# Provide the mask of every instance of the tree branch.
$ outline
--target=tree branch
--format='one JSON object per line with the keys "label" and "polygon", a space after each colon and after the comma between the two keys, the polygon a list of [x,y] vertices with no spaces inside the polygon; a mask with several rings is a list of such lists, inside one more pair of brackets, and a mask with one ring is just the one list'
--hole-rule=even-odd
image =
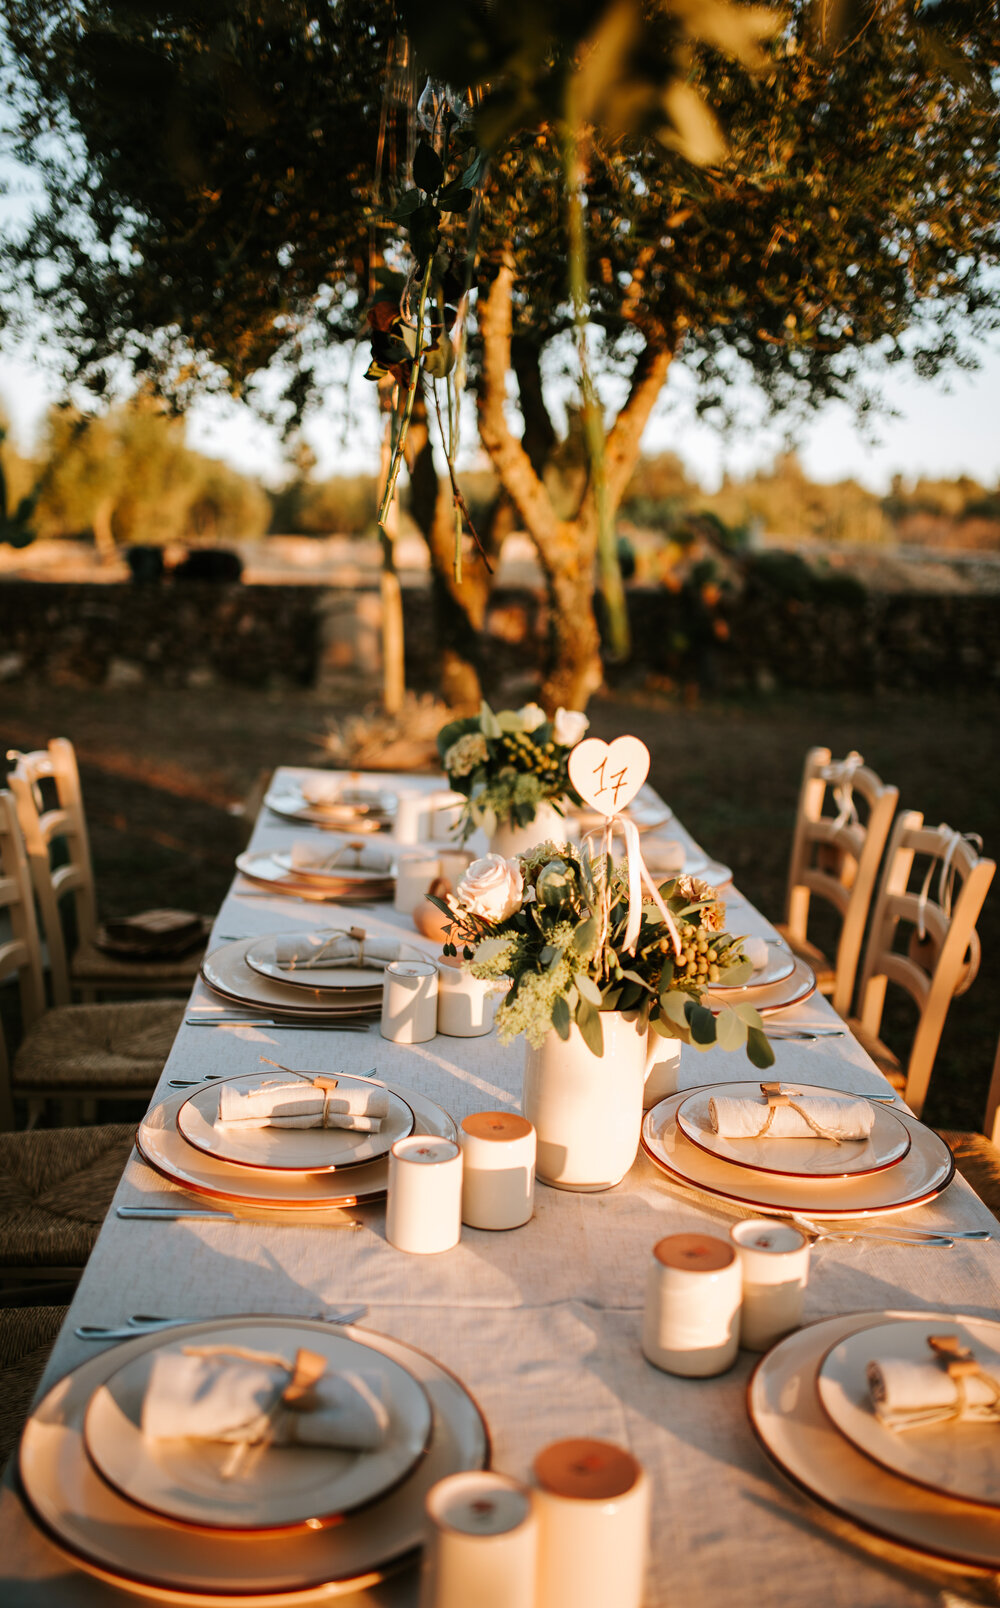
{"label": "tree branch", "polygon": [[[605,464],[608,505],[613,511],[618,508],[639,456],[642,434],[665,382],[674,351],[665,338],[650,338],[635,362],[628,397],[606,437]],[[585,500],[589,504],[593,496],[592,488],[588,486]]]}

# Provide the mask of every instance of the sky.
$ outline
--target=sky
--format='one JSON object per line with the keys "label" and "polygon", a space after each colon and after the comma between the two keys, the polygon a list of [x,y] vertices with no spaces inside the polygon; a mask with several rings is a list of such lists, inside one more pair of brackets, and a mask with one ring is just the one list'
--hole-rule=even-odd
{"label": "sky", "polygon": [[[875,440],[866,439],[850,409],[841,404],[828,405],[803,431],[796,446],[808,476],[824,483],[853,476],[877,494],[888,490],[893,474],[934,479],[967,475],[990,487],[1000,483],[1000,347],[984,350],[978,373],[959,372],[927,382],[900,367],[875,375],[881,395],[896,415],[875,421]],[[768,465],[785,446],[780,426],[761,422],[752,392],[746,393],[743,424],[730,439],[696,417],[691,386],[682,370],[675,368],[643,440],[645,452],[676,451],[707,490],[715,489],[724,471],[738,477]],[[318,458],[317,474],[377,472],[379,432],[373,388],[356,374],[346,393],[343,382],[331,388],[331,400],[304,432]],[[209,400],[193,409],[186,424],[190,446],[276,486],[287,474],[277,433],[263,425],[246,406]],[[20,449],[29,451],[57,388],[23,348],[16,356],[0,356],[0,400]],[[467,463],[475,462],[473,419],[466,427]]]}

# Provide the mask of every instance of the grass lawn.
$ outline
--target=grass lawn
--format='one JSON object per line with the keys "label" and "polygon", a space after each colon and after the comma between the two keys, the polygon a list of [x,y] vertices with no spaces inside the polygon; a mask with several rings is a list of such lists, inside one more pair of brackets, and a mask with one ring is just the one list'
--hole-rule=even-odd
{"label": "grass lawn", "polygon": [[[881,777],[899,786],[901,807],[919,809],[931,825],[942,821],[983,836],[985,853],[995,857],[1000,846],[1000,755],[997,699],[897,694],[860,697],[781,693],[687,708],[643,697],[596,699],[590,708],[594,734],[609,738],[630,730],[647,742],[653,755],[651,780],[709,852],[732,866],[741,887],[772,919],[781,917],[791,832],[803,756],[808,747],[825,743],[837,757],[856,747]],[[181,692],[146,689],[128,693],[0,685],[1,748],[41,746],[53,734],[71,737],[79,754],[102,912],[107,915],[164,903],[211,912],[221,901],[250,824],[240,809],[264,774],[279,763],[315,763],[327,719],[343,713],[312,693],[261,694],[233,687]],[[993,886],[980,922],[983,962],[976,984],[952,1005],[935,1071],[926,1116],[942,1126],[979,1126],[1000,1023],[1000,888]],[[887,1015],[886,1036],[905,1055],[909,1021],[906,1009]]]}

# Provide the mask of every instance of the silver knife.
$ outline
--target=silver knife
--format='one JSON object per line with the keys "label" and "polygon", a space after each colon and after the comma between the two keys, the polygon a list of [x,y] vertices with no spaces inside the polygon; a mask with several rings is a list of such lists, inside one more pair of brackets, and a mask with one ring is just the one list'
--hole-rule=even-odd
{"label": "silver knife", "polygon": [[315,1023],[291,1019],[227,1015],[185,1016],[185,1025],[202,1026],[233,1025],[246,1025],[258,1027],[283,1028],[313,1031],[323,1030],[368,1032],[370,1023],[366,1022],[343,1022],[323,1020]]}
{"label": "silver knife", "polygon": [[[210,1208],[162,1206],[135,1206],[123,1205],[116,1208],[116,1214],[119,1218],[129,1220],[168,1221],[192,1219],[210,1219],[228,1221],[252,1221],[255,1210],[268,1220],[281,1215],[281,1207],[257,1206],[238,1216],[232,1212]],[[364,1226],[360,1220],[346,1217],[341,1221],[321,1224],[325,1227],[345,1227],[356,1229]],[[295,1224],[309,1226],[310,1212],[296,1211]],[[327,1210],[333,1212],[342,1209],[335,1206],[328,1208],[318,1208],[317,1212],[320,1216]]]}

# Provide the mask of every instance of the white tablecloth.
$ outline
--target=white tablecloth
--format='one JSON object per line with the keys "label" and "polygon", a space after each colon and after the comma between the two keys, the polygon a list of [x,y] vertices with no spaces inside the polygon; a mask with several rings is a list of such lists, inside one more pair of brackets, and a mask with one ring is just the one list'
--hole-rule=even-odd
{"label": "white tablecloth", "polygon": [[[702,1228],[725,1234],[735,1214],[673,1187],[641,1154],[627,1180],[608,1194],[578,1195],[538,1186],[534,1220],[515,1233],[464,1232],[459,1248],[434,1258],[407,1257],[385,1243],[383,1205],[360,1209],[366,1227],[358,1232],[241,1223],[106,1221],[47,1370],[46,1385],[91,1353],[72,1333],[74,1324],[115,1322],[138,1310],[208,1317],[243,1311],[311,1314],[327,1303],[363,1300],[371,1307],[365,1324],[427,1350],[462,1378],[486,1413],[498,1469],[527,1479],[535,1453],[552,1440],[585,1433],[627,1445],[647,1468],[653,1487],[653,1536],[645,1608],[797,1608],[814,1601],[828,1608],[901,1608],[936,1602],[945,1607],[981,1595],[985,1586],[928,1567],[839,1523],[784,1482],[756,1445],[743,1404],[753,1357],[743,1352],[730,1374],[691,1382],[659,1372],[644,1360],[639,1345],[645,1271],[652,1244],[665,1234]],[[256,1070],[261,1053],[300,1068],[367,1070],[416,1088],[444,1105],[458,1121],[472,1110],[519,1105],[522,1046],[500,1047],[494,1036],[402,1047],[368,1036],[241,1026],[181,1029],[162,1079],[220,1073]],[[995,1315],[1000,1287],[1000,1244],[957,1243],[951,1251],[828,1242],[815,1247],[804,1321],[853,1310],[907,1308]],[[35,1531],[7,1476],[0,1502],[0,1604],[48,1608],[137,1600],[86,1577]],[[267,896],[238,876],[218,916],[213,939],[354,924],[415,939],[410,922],[384,904],[354,911]],[[856,1041],[850,1038],[786,1043],[779,1047],[781,1075],[860,1093],[887,1087]],[[973,1192],[958,1178],[942,1198],[906,1217],[915,1227],[997,1227]],[[683,1050],[683,1085],[758,1075],[742,1055]],[[133,1156],[116,1202],[164,1202],[171,1188]],[[286,846],[310,833],[264,811],[253,836],[254,850]],[[416,1601],[412,1575],[338,1603],[407,1607]],[[836,1020],[818,995],[783,1018],[807,1024]],[[747,906],[734,929],[769,934],[769,923]],[[693,841],[672,821],[662,835]]]}

